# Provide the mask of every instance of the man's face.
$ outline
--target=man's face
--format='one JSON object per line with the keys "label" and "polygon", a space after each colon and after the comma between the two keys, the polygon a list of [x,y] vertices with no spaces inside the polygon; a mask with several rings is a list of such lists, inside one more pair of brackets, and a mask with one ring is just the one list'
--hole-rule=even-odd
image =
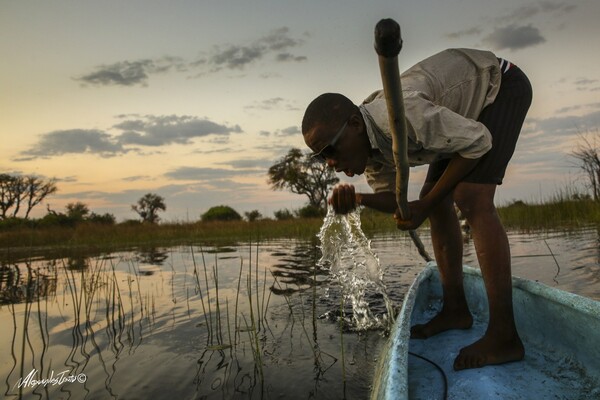
{"label": "man's face", "polygon": [[366,162],[370,152],[370,146],[367,137],[364,133],[358,116],[352,116],[337,129],[332,129],[323,125],[317,125],[307,133],[304,137],[306,144],[310,148],[317,154],[316,157],[322,159],[332,168],[339,172],[343,172],[348,176],[352,177],[356,174],[361,175],[364,171],[366,166]]}

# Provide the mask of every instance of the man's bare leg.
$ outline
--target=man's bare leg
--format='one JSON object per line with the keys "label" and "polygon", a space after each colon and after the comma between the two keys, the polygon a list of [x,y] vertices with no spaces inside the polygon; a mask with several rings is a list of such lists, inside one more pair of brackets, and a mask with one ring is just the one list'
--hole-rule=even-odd
{"label": "man's bare leg", "polygon": [[[427,338],[450,329],[469,329],[472,325],[472,317],[469,311],[464,293],[462,267],[462,235],[452,199],[449,195],[430,215],[431,235],[434,252],[441,278],[443,289],[443,303],[442,310],[431,320],[425,324],[412,326],[411,331],[411,337],[421,339]],[[434,184],[426,184],[423,188],[421,195],[426,194]]]}
{"label": "man's bare leg", "polygon": [[496,186],[492,184],[475,184],[462,182],[456,187],[454,199],[469,222],[479,263],[486,288],[489,305],[489,324],[486,332],[480,340],[462,349],[454,362],[454,368],[458,370],[470,368],[476,368],[492,364],[499,364],[524,359],[524,348],[516,328],[513,314],[510,251],[507,235],[502,225],[493,202]]}

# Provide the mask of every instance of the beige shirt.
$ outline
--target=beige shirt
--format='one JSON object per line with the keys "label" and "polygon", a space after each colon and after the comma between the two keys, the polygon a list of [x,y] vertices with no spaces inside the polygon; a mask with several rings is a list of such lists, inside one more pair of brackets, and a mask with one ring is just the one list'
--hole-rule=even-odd
{"label": "beige shirt", "polygon": [[[426,164],[458,154],[465,158],[475,159],[484,155],[492,146],[491,134],[483,124],[476,121],[483,109],[494,101],[500,87],[501,73],[496,56],[492,52],[467,49],[448,49],[419,62],[401,75],[404,102],[408,131],[408,158],[411,166]],[[381,90],[375,92],[364,101],[360,108],[365,121],[370,142],[373,149],[377,149],[374,156],[368,160],[365,174],[368,183],[375,192],[395,191],[395,169],[391,145],[391,133],[384,94]]]}

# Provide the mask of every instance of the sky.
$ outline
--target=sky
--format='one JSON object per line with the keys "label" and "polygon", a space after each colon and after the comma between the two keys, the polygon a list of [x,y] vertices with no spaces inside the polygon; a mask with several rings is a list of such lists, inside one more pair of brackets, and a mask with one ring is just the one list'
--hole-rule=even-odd
{"label": "sky", "polygon": [[[62,212],[67,203],[84,202],[95,213],[112,213],[120,220],[138,218],[130,206],[148,192],[163,196],[168,210],[160,215],[163,221],[193,221],[212,206],[227,204],[241,213],[257,209],[263,216],[272,217],[275,210],[301,208],[307,197],[269,188],[267,170],[293,147],[306,149],[299,127],[306,105],[323,91],[344,93],[357,104],[382,85],[375,52],[373,48],[373,28],[381,18],[394,18],[401,26],[404,43],[399,62],[401,71],[444,48],[465,47],[489,50],[517,64],[531,78],[535,97],[503,185],[498,190],[495,203],[502,205],[515,200],[540,201],[566,188],[582,184],[582,177],[570,154],[576,147],[578,134],[597,131],[600,124],[600,54],[598,50],[600,3],[596,0],[565,1],[489,0],[286,1],[280,0],[220,1],[18,1],[0,0],[0,173],[32,175],[57,179],[58,192],[47,199],[49,208]],[[422,167],[412,170],[409,198],[416,198],[426,170]],[[339,178],[369,192],[363,177],[348,178],[341,174]],[[32,216],[44,215],[46,204],[37,207]]]}

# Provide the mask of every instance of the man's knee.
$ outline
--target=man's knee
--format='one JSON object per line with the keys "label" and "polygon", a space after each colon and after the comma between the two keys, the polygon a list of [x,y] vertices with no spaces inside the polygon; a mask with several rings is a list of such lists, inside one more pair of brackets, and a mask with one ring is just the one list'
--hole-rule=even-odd
{"label": "man's knee", "polygon": [[457,186],[454,192],[454,201],[461,212],[468,220],[481,213],[495,213],[496,209],[494,203],[494,198],[496,185],[488,184],[482,184],[462,183]]}

